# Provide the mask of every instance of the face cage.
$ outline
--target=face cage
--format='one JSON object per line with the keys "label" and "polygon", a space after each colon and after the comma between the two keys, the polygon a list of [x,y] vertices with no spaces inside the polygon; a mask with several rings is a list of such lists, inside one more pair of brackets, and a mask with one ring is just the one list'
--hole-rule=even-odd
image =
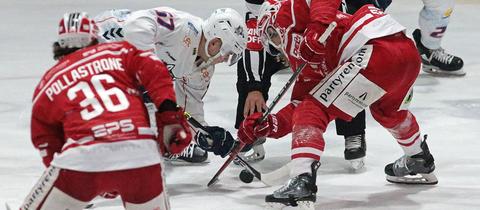
{"label": "face cage", "polygon": [[221,56],[223,59],[221,60],[229,65],[227,66],[231,66],[235,64],[243,57],[243,53],[238,54],[230,51],[231,52],[229,52],[225,54],[222,53]]}
{"label": "face cage", "polygon": [[[282,43],[279,44],[281,45],[277,45],[271,40],[273,36],[279,36],[281,41],[282,41],[280,34],[275,28],[271,26],[267,26],[263,34],[260,34],[260,39],[264,49],[271,55],[276,56],[280,54],[282,49]],[[269,29],[272,29],[274,33],[275,34],[269,34]]]}
{"label": "face cage", "polygon": [[[243,50],[242,52],[239,48],[235,48],[235,46],[232,46],[229,44],[222,46],[219,53],[218,53],[222,63],[223,62],[224,62],[231,66],[235,64],[241,59],[243,55]],[[238,50],[235,50],[238,51],[237,54],[234,49],[234,48]]]}

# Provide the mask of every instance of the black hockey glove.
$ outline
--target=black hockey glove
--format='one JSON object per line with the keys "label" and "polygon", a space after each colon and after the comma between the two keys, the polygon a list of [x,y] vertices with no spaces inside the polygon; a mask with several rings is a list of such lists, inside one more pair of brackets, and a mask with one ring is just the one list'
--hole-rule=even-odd
{"label": "black hockey glove", "polygon": [[231,151],[237,142],[233,137],[229,131],[227,131],[223,128],[216,126],[206,126],[205,129],[206,133],[199,131],[196,133],[195,138],[196,141],[201,148],[207,151],[212,152],[216,155],[220,155],[223,158],[227,156]]}

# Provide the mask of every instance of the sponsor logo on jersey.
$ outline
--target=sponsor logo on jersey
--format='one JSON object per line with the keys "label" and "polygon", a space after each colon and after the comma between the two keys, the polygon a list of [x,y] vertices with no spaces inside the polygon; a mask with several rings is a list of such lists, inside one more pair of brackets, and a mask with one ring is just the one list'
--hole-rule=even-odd
{"label": "sponsor logo on jersey", "polygon": [[348,84],[360,71],[360,67],[355,64],[351,62],[348,62],[343,65],[324,83],[318,88],[313,89],[314,93],[312,95],[323,104],[327,107],[331,105],[333,102]]}
{"label": "sponsor logo on jersey", "polygon": [[345,113],[352,117],[356,116],[360,112],[365,109],[372,104],[382,97],[387,92],[377,85],[361,74],[358,74],[348,85],[345,89],[342,94],[338,96],[333,103],[333,105]]}
{"label": "sponsor logo on jersey", "polygon": [[198,29],[192,24],[194,23],[188,22],[187,24],[190,29],[195,33],[195,35],[196,37],[199,33]]}
{"label": "sponsor logo on jersey", "polygon": [[351,59],[353,63],[354,63],[360,67],[362,68],[366,68],[370,59],[373,50],[373,46],[371,45],[365,45],[354,55],[353,55]]}
{"label": "sponsor logo on jersey", "polygon": [[298,59],[300,59],[300,55],[299,51],[300,49],[300,45],[303,39],[303,36],[300,34],[292,33],[291,43],[290,48],[290,55]]}
{"label": "sponsor logo on jersey", "polygon": [[[366,45],[359,49],[356,54],[351,57],[351,61],[346,63],[339,67],[327,76],[325,82],[318,85],[311,91],[311,94],[324,105],[327,107],[331,105],[344,91],[350,84],[361,70],[367,67],[369,61],[373,50],[373,45]],[[366,100],[368,93],[365,91],[355,96],[350,93],[346,92],[344,95],[348,97],[355,98],[361,98],[364,100]]]}
{"label": "sponsor logo on jersey", "polygon": [[123,29],[119,27],[118,28],[114,28],[106,29],[105,30],[102,34],[102,36],[105,40],[110,41],[116,41],[123,40],[124,36],[122,32]]}

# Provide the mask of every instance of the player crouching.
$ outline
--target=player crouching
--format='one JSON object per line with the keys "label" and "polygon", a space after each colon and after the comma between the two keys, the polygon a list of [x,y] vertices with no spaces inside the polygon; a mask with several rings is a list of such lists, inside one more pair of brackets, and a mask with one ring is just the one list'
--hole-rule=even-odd
{"label": "player crouching", "polygon": [[[390,132],[405,153],[403,157],[385,167],[388,181],[397,183],[418,184],[434,184],[438,182],[434,172],[435,168],[434,161],[426,142],[421,136],[416,118],[407,108],[412,96],[412,87],[419,73],[421,61],[414,43],[404,34],[405,28],[392,18],[371,5],[364,6],[352,16],[336,11],[339,5],[332,1],[321,1],[289,0],[274,4],[273,8],[261,16],[259,20],[268,21],[266,27],[259,29],[262,37],[288,54],[292,68],[296,68],[305,62],[315,67],[326,75],[294,109],[292,117],[285,117],[283,112],[289,105],[277,113],[268,115],[265,123],[257,123],[261,115],[257,114],[251,115],[243,121],[238,134],[241,141],[250,144],[261,136],[276,137],[293,127],[292,142],[290,180],[282,187],[266,197],[266,202],[274,209],[282,208],[286,206],[297,206],[301,209],[313,210],[317,192],[316,179],[319,162],[325,147],[324,136],[328,123],[337,118],[349,120],[363,110],[369,107],[374,119]],[[338,23],[335,29],[330,30],[334,23]]]}

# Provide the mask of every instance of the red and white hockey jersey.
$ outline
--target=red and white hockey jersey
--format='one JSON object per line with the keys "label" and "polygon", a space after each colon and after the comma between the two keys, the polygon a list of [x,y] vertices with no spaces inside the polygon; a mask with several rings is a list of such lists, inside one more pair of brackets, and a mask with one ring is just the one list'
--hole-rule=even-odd
{"label": "red and white hockey jersey", "polygon": [[31,129],[31,135],[34,146],[39,149],[46,165],[51,164],[60,168],[82,171],[109,171],[142,167],[159,163],[161,159],[155,139],[155,133],[150,127],[147,112],[137,88],[141,85],[145,87],[157,107],[166,99],[176,101],[171,80],[164,65],[153,53],[139,50],[127,42],[115,42],[117,43],[101,44],[80,50],[64,57],[44,75],[35,90],[33,101]]}
{"label": "red and white hockey jersey", "polygon": [[[337,26],[328,39],[326,44],[328,51],[324,65],[319,66],[323,72],[327,73],[348,59],[370,40],[394,34],[405,30],[406,29],[389,15],[376,8],[372,5],[363,7],[353,15],[346,14],[337,10],[340,1],[332,1],[329,3],[325,0],[289,0],[282,2],[275,24],[280,30],[282,34],[284,50],[288,55],[293,70],[302,62],[298,52],[300,44],[303,40],[303,34],[308,24],[314,21],[329,25],[329,21],[337,21]],[[336,15],[333,19],[330,14],[333,7]]]}
{"label": "red and white hockey jersey", "polygon": [[[317,66],[306,65],[293,87],[291,99],[293,102],[277,113],[277,117],[284,120],[278,123],[279,127],[278,135],[273,137],[278,138],[290,132],[292,128],[292,115],[295,109],[294,106],[304,99],[315,86],[323,83],[326,76],[330,73],[338,66],[348,60],[364,46],[370,40],[394,34],[405,30],[406,29],[388,15],[382,12],[373,6],[365,6],[352,16],[335,10],[336,15],[334,19],[338,25],[327,40],[326,46],[328,51],[324,59],[323,63]],[[308,24],[314,21],[321,22],[311,18],[315,16],[321,18],[321,14],[310,14],[315,11],[317,12],[328,11],[320,8],[314,9],[309,8],[315,5],[320,5],[309,1],[301,0],[291,0],[283,2],[277,15],[275,24],[281,33],[283,50],[288,56],[292,69],[295,70],[300,64],[304,62],[299,55],[299,49],[303,39],[303,34]]]}
{"label": "red and white hockey jersey", "polygon": [[176,89],[177,103],[188,111],[192,116],[203,124],[207,124],[204,119],[203,98],[207,90],[214,72],[213,66],[203,69],[198,67],[201,63],[196,62],[200,40],[202,35],[203,20],[200,18],[185,12],[168,7],[158,7],[155,8],[131,12],[127,10],[116,10],[106,11],[99,15],[95,18],[100,30],[99,36],[105,41],[112,41],[125,40],[142,50],[152,50],[166,65],[171,75],[175,80],[174,84]]}

